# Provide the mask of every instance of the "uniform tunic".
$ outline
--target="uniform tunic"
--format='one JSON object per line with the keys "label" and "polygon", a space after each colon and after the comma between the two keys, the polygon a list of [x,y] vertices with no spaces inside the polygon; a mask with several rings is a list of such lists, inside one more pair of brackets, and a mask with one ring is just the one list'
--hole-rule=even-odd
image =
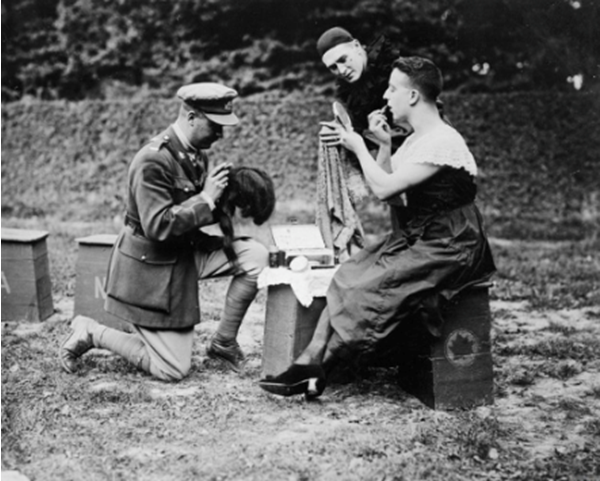
{"label": "uniform tunic", "polygon": [[198,228],[215,222],[210,206],[200,194],[206,177],[207,157],[203,152],[193,153],[187,152],[171,126],[142,148],[135,156],[129,168],[126,224],[113,247],[106,284],[107,296],[104,309],[119,318],[137,325],[149,328],[178,329],[191,327],[200,321],[198,294],[198,272],[193,253],[197,250],[209,253],[223,247],[221,238],[205,234]]}
{"label": "uniform tunic", "polygon": [[[489,279],[495,270],[493,259],[483,228],[481,215],[474,203],[476,191],[476,165],[463,139],[452,127],[446,125],[418,139],[411,135],[392,157],[392,169],[401,169],[404,163],[415,162],[433,163],[442,167],[433,177],[407,191],[407,206],[390,199],[393,231],[379,241],[367,247],[342,264],[334,277],[327,294],[327,306],[332,326],[341,340],[346,351],[372,354],[391,340],[397,327],[420,312],[428,314],[439,313],[438,307],[468,286]],[[442,319],[433,315],[427,315],[427,326],[432,334],[438,334]]]}

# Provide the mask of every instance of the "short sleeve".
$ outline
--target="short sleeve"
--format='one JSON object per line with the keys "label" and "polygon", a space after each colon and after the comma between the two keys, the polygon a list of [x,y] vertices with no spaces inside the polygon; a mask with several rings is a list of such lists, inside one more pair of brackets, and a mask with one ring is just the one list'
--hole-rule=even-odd
{"label": "short sleeve", "polygon": [[447,166],[458,169],[464,169],[474,177],[477,175],[477,167],[474,158],[464,140],[456,131],[450,129],[442,133],[431,134],[430,136],[423,137],[404,153],[403,163],[427,163],[442,166]]}

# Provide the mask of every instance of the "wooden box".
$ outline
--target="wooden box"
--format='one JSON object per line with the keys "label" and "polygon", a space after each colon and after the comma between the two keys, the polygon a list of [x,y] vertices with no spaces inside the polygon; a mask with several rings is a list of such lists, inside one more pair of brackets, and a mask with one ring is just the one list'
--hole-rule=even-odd
{"label": "wooden box", "polygon": [[400,385],[408,392],[414,395],[427,405],[435,409],[447,409],[464,408],[493,403],[493,372],[490,335],[491,325],[491,316],[489,304],[488,285],[481,284],[466,291],[451,303],[444,312],[444,324],[441,337],[433,337],[428,333],[419,319],[415,319],[403,328],[402,357],[398,363]]}
{"label": "wooden box", "polygon": [[46,240],[49,232],[43,231],[1,228],[2,264],[1,272],[2,280],[2,311],[1,320],[14,320],[42,321],[52,315],[54,310],[53,306]]}
{"label": "wooden box", "polygon": [[101,234],[77,239],[78,245],[78,254],[76,268],[76,282],[74,308],[74,315],[84,315],[94,319],[102,324],[128,332],[132,330],[130,324],[121,320],[104,310],[104,302],[106,298],[105,285],[110,253],[117,236],[112,234]]}
{"label": "wooden box", "polygon": [[290,285],[281,284],[268,287],[267,294],[266,314],[263,344],[263,355],[262,364],[263,376],[280,374],[293,362],[309,343],[311,339],[321,313],[326,303],[326,297],[315,297],[309,307],[302,306],[298,301]]}

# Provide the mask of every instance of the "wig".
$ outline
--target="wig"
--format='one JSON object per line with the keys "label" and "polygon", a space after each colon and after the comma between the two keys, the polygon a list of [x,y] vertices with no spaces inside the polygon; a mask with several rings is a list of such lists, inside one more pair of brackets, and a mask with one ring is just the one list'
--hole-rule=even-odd
{"label": "wig", "polygon": [[251,218],[256,225],[260,225],[267,221],[273,213],[275,205],[275,196],[274,185],[269,175],[261,169],[243,166],[231,168],[229,172],[228,185],[218,202],[215,213],[224,237],[224,244],[223,248],[228,259],[234,263],[238,260],[232,246],[235,236],[232,219],[237,207],[242,218]]}

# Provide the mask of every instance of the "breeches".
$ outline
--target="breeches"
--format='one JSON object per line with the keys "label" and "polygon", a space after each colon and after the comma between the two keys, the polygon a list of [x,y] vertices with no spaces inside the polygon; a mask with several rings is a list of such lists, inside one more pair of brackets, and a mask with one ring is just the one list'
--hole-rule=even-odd
{"label": "breeches", "polygon": [[264,267],[268,266],[268,250],[264,245],[253,239],[247,238],[235,240],[233,243],[233,248],[238,257],[237,262],[237,266],[230,262],[222,249],[208,253],[196,251],[195,256],[195,260],[199,275],[199,280],[232,275],[235,276],[242,275],[256,279]]}
{"label": "breeches", "polygon": [[[151,374],[160,379],[171,381],[180,380],[188,374],[191,367],[191,358],[193,345],[194,331],[193,327],[181,330],[151,329],[135,326],[136,331],[144,343],[150,362],[149,370]],[[268,251],[264,245],[252,239],[239,239],[232,244],[238,256],[238,261],[236,266],[228,260],[223,250],[219,250],[211,253],[196,252],[195,259],[199,274],[199,280],[228,276],[234,276],[233,282],[255,282],[262,269],[268,265]],[[244,300],[249,304],[254,298],[254,292],[252,298]],[[226,307],[230,300],[225,299]]]}

